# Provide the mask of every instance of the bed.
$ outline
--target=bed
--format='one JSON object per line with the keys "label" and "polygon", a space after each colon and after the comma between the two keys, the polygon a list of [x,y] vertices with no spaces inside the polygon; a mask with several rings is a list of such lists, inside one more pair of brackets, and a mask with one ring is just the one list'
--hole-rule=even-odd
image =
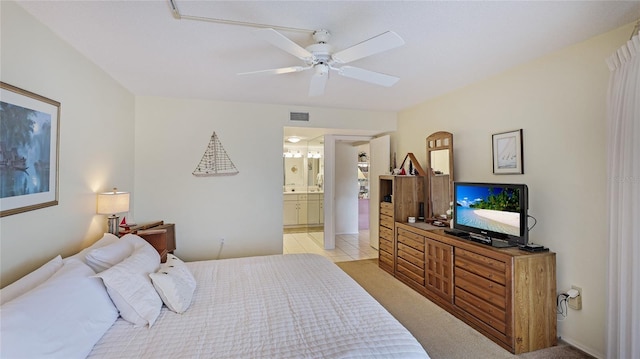
{"label": "bed", "polygon": [[[88,352],[78,352],[91,358],[158,358],[162,357],[241,358],[428,358],[427,354],[414,337],[389,313],[349,276],[333,263],[321,256],[312,254],[289,254],[183,263],[175,255],[164,270],[174,270],[172,263],[194,280],[195,288],[182,304],[169,305],[158,288],[161,299],[165,301],[154,320],[147,325],[125,320],[123,310],[119,307],[114,321],[109,325],[109,317],[102,326],[107,328],[100,336],[94,335]],[[2,326],[2,348],[12,338],[21,338],[26,332],[13,333],[3,317]],[[22,299],[19,297],[2,305],[2,315],[11,319],[11,304]],[[118,303],[107,282],[108,275],[103,275],[104,284],[113,303]],[[64,266],[81,266],[77,258],[63,262]],[[56,354],[72,355],[61,348],[45,349]],[[34,319],[42,324],[42,313],[35,312]],[[117,264],[101,273],[112,273]],[[162,266],[158,272],[161,279],[168,278],[162,275]],[[6,353],[0,348],[0,354],[4,359]],[[96,309],[90,309],[91,315],[95,315]],[[131,261],[132,254],[127,259],[118,261]],[[91,322],[101,322],[92,318]],[[128,282],[136,281],[131,277]]]}

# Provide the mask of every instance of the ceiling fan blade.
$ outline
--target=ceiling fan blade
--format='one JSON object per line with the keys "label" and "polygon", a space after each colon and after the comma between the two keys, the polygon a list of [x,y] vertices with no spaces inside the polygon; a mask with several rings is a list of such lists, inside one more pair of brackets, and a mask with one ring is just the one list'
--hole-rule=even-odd
{"label": "ceiling fan blade", "polygon": [[395,48],[404,44],[404,40],[393,31],[388,31],[383,33],[346,49],[340,51],[332,55],[333,60],[338,63],[347,63],[369,56]]}
{"label": "ceiling fan blade", "polygon": [[338,69],[338,73],[343,76],[387,87],[393,86],[400,78],[393,76],[371,71],[356,67],[350,66],[343,66]]}
{"label": "ceiling fan blade", "polygon": [[271,28],[265,28],[263,29],[255,30],[254,33],[263,39],[275,46],[301,59],[306,61],[312,59],[313,55],[308,51],[291,40],[280,33]]}
{"label": "ceiling fan blade", "polygon": [[321,73],[323,74],[314,73],[312,76],[311,82],[309,90],[309,96],[319,96],[323,94],[325,89],[326,84],[328,77],[328,72]]}
{"label": "ceiling fan blade", "polygon": [[267,75],[274,74],[283,74],[295,72],[299,72],[307,69],[311,67],[296,66],[292,66],[290,67],[281,68],[273,69],[261,70],[248,72],[238,73],[238,75],[258,75],[263,74]]}

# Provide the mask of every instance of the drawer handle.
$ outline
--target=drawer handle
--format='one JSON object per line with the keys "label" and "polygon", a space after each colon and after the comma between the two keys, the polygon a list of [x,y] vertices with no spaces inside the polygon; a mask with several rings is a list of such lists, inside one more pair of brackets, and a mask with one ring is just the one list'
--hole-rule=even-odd
{"label": "drawer handle", "polygon": [[489,288],[493,288],[493,284],[489,284],[488,286]]}

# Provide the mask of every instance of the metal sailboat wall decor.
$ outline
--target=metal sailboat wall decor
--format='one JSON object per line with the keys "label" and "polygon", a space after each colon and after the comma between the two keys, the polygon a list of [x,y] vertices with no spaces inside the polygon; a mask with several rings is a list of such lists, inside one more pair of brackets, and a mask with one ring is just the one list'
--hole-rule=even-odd
{"label": "metal sailboat wall decor", "polygon": [[214,131],[211,137],[210,141],[200,162],[192,174],[199,177],[212,176],[225,176],[238,174],[239,172],[230,159],[220,141],[217,135]]}

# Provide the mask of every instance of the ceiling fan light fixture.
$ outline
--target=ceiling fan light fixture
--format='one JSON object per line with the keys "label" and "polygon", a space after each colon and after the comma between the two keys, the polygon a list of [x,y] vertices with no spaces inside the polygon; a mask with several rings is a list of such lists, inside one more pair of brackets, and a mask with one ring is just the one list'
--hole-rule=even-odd
{"label": "ceiling fan light fixture", "polygon": [[334,53],[332,47],[328,42],[331,35],[327,30],[321,29],[313,32],[313,37],[316,43],[303,48],[271,27],[253,31],[264,40],[305,62],[306,66],[294,66],[286,68],[257,71],[242,74],[279,74],[302,71],[313,68],[309,90],[309,96],[323,96],[330,70],[335,70],[342,76],[378,85],[389,87],[396,83],[399,78],[392,76],[351,66],[334,67],[333,65],[338,64],[342,65],[366,57],[395,48],[404,44],[404,40],[394,32],[388,31],[340,51]]}
{"label": "ceiling fan light fixture", "polygon": [[320,64],[319,64],[314,67],[315,73],[315,75],[321,76],[325,76],[328,74],[329,70],[329,66],[323,63],[322,63]]}

